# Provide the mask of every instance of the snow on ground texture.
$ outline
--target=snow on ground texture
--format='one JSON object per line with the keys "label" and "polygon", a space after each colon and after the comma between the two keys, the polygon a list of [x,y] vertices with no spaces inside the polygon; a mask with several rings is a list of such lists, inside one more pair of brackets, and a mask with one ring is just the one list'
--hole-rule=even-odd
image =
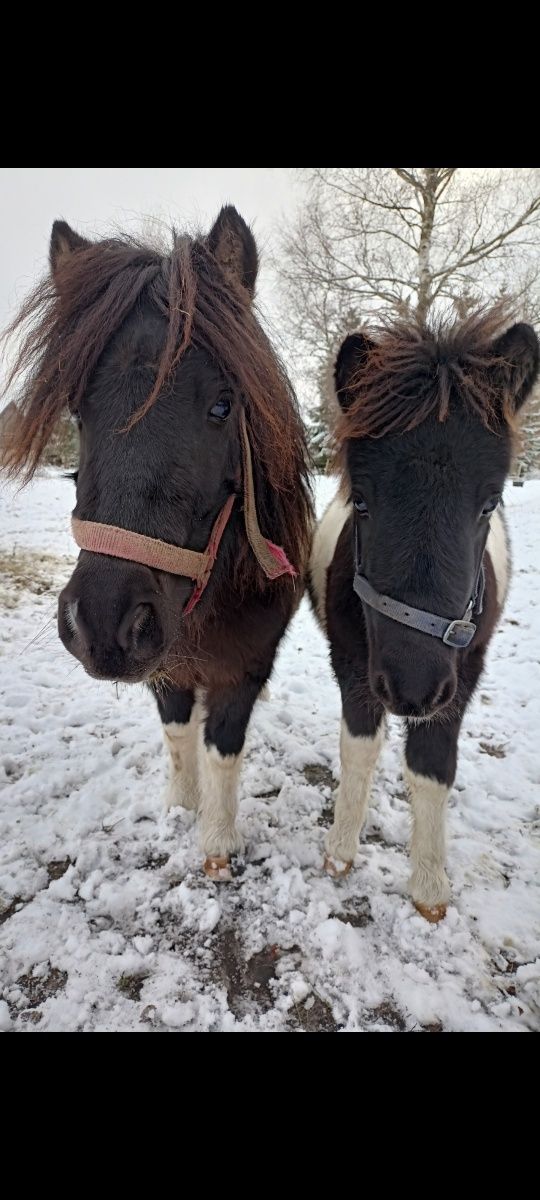
{"label": "snow on ground texture", "polygon": [[[160,806],[167,766],[157,711],[148,692],[92,682],[60,646],[55,627],[56,594],[71,572],[73,548],[67,526],[74,485],[52,473],[22,492],[0,491],[0,1029],[19,1031],[530,1031],[540,1028],[538,846],[540,690],[539,639],[540,482],[506,490],[516,569],[506,614],[494,639],[485,676],[464,724],[458,773],[449,814],[449,867],[454,901],[438,927],[424,922],[407,898],[409,811],[400,772],[400,729],[395,721],[377,772],[372,805],[354,871],[339,884],[322,873],[322,844],[338,773],[339,693],[330,671],[326,644],[305,600],[281,649],[271,684],[271,699],[258,705],[251,725],[241,787],[240,821],[250,846],[244,871],[229,885],[211,883],[202,873],[193,815],[179,810],[165,817]],[[320,480],[320,506],[332,496],[334,484]]]}

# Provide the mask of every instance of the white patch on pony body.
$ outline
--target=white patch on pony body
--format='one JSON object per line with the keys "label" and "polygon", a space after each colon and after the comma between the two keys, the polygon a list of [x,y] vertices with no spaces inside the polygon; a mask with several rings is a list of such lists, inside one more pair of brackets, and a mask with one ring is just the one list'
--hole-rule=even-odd
{"label": "white patch on pony body", "polygon": [[189,722],[183,725],[174,721],[163,726],[165,741],[170,753],[170,775],[165,800],[165,806],[167,810],[173,807],[180,806],[197,811],[200,803],[198,750],[199,732],[203,717],[200,701],[195,700]]}
{"label": "white patch on pony body", "polygon": [[326,628],[326,597],[327,571],[333,560],[338,539],[345,523],[351,513],[351,504],[345,502],[339,493],[329,505],[315,530],[309,565],[309,570],[315,601],[316,613],[323,628]]}
{"label": "white patch on pony body", "polygon": [[342,718],[340,743],[341,763],[341,779],[335,805],[334,822],[325,839],[325,846],[328,854],[332,859],[346,863],[352,863],[357,852],[359,835],[367,814],[372,776],[384,739],[384,721],[373,737],[354,736],[349,732],[346,722]]}
{"label": "white patch on pony body", "polygon": [[496,580],[497,596],[497,604],[502,607],[506,598],[509,580],[509,548],[507,531],[500,511],[494,511],[490,521],[490,528],[487,541],[486,548],[491,560]]}
{"label": "white patch on pony body", "polygon": [[[238,786],[244,750],[238,755],[222,755],[214,744],[208,747],[202,741],[200,748],[200,758],[201,770],[200,789],[201,799],[199,817],[202,849],[206,855],[221,858],[228,858],[230,854],[242,853],[244,849],[244,841],[236,828],[236,817],[238,802]],[[201,725],[202,737],[205,733]]]}
{"label": "white patch on pony body", "polygon": [[414,902],[430,910],[446,904],[450,897],[450,887],[445,868],[446,854],[445,831],[447,801],[450,789],[436,780],[416,773],[405,766],[404,775],[411,799],[413,824],[410,850],[412,867],[410,890]]}

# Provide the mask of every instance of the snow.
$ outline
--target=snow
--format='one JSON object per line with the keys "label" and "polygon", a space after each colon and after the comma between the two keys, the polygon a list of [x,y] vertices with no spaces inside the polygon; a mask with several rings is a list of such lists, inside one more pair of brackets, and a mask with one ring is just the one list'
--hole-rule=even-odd
{"label": "snow", "polygon": [[[540,913],[538,871],[540,680],[540,482],[506,490],[516,569],[505,615],[492,644],[487,670],[463,726],[458,773],[449,814],[449,870],[454,896],[445,921],[431,926],[418,915],[407,897],[409,812],[400,770],[400,728],[394,721],[375,779],[372,807],[353,872],[337,883],[322,872],[322,842],[338,774],[339,694],[330,670],[327,646],[305,599],[276,661],[269,701],[259,703],[252,722],[241,784],[240,822],[249,842],[244,871],[230,883],[218,885],[203,876],[193,814],[178,810],[164,816],[161,801],[167,767],[157,711],[145,688],[119,688],[90,680],[62,648],[55,629],[56,596],[75,559],[67,518],[73,502],[73,484],[52,471],[24,491],[0,490],[0,928],[0,1031],[411,1031],[522,1032],[540,1029]],[[334,492],[334,481],[321,478],[317,492],[321,509]]]}

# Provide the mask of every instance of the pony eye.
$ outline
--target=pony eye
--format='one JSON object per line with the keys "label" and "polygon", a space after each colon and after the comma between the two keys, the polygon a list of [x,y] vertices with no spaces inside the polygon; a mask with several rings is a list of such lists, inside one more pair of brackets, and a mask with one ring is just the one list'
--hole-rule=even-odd
{"label": "pony eye", "polygon": [[490,497],[483,507],[481,513],[481,517],[488,517],[494,512],[498,505],[501,499],[500,495],[495,495]]}
{"label": "pony eye", "polygon": [[363,498],[358,498],[354,500],[354,507],[356,511],[359,516],[364,518],[369,516],[369,513],[367,504]]}
{"label": "pony eye", "polygon": [[209,415],[221,421],[226,420],[231,411],[231,401],[229,397],[224,396],[219,399],[211,409]]}

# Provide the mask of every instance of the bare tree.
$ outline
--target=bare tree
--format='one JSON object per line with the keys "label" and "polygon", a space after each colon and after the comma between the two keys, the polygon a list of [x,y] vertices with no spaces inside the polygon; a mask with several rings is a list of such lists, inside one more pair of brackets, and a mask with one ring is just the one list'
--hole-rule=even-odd
{"label": "bare tree", "polygon": [[[307,188],[306,202],[294,223],[283,232],[277,266],[284,298],[284,315],[291,344],[315,386],[338,337],[379,310],[402,316],[414,310],[422,319],[435,309],[450,306],[463,316],[479,302],[510,294],[527,308],[527,317],[540,320],[540,172],[536,169],[423,168],[322,168],[300,169]],[[323,413],[313,413],[316,424],[324,423]]]}
{"label": "bare tree", "polygon": [[523,479],[528,476],[540,477],[540,387],[538,384],[530,400],[524,408],[520,426],[518,445],[512,475],[517,479]]}

